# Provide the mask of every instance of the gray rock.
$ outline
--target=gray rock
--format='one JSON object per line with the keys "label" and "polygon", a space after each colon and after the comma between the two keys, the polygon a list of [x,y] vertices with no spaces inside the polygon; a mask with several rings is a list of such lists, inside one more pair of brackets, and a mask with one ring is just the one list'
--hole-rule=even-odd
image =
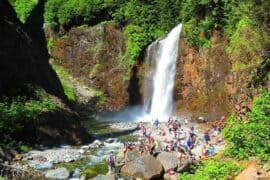
{"label": "gray rock", "polygon": [[166,173],[169,169],[174,169],[174,171],[177,167],[178,163],[177,157],[177,153],[175,152],[161,152],[159,155],[158,153],[157,160],[159,160],[163,167]]}
{"label": "gray rock", "polygon": [[80,176],[81,170],[77,168],[74,170],[73,169],[72,176],[74,178],[79,178]]}
{"label": "gray rock", "polygon": [[80,180],[86,180],[86,175],[82,175],[80,178]]}
{"label": "gray rock", "polygon": [[95,140],[92,144],[93,144],[100,146],[104,144],[99,140]]}
{"label": "gray rock", "polygon": [[46,172],[45,176],[46,178],[55,180],[62,179],[66,179],[68,178],[70,174],[68,170],[65,168],[57,168],[59,169],[50,170]]}
{"label": "gray rock", "polygon": [[[116,166],[123,166],[125,163],[124,156],[123,152],[119,152],[116,157],[115,163],[116,161]],[[134,151],[129,151],[127,159],[127,161],[132,161],[140,157],[140,153],[136,150],[132,150]]]}
{"label": "gray rock", "polygon": [[44,170],[51,169],[53,166],[54,165],[50,162],[44,162],[33,160],[28,162],[29,166],[37,170]]}
{"label": "gray rock", "polygon": [[112,143],[116,141],[116,138],[109,138],[104,141],[107,143]]}
{"label": "gray rock", "polygon": [[111,175],[99,175],[92,179],[95,180],[115,180],[116,178],[117,177],[113,174],[109,174]]}
{"label": "gray rock", "polygon": [[80,154],[84,154],[85,152],[85,150],[84,149],[80,149],[79,152]]}
{"label": "gray rock", "polygon": [[183,160],[179,166],[178,164],[177,171],[178,172],[185,172],[188,168],[191,163],[191,161],[187,159],[185,160]]}
{"label": "gray rock", "polygon": [[84,150],[88,150],[89,148],[89,146],[87,145],[81,146],[81,149]]}
{"label": "gray rock", "polygon": [[159,178],[161,177],[163,170],[163,168],[160,162],[153,157],[149,155],[145,155],[125,164],[121,169],[121,173],[124,175],[130,176],[133,177],[146,179]]}

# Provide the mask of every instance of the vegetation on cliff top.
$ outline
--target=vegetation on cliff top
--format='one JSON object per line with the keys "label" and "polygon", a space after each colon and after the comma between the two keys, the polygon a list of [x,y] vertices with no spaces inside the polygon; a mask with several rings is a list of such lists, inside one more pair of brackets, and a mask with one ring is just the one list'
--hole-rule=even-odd
{"label": "vegetation on cliff top", "polygon": [[[106,20],[113,20],[117,25],[125,27],[125,34],[127,42],[127,50],[123,59],[126,64],[132,66],[149,43],[165,34],[177,24],[183,22],[183,32],[189,44],[197,48],[207,48],[211,47],[211,43],[210,39],[214,31],[217,30],[226,34],[229,41],[228,48],[228,52],[240,58],[239,67],[244,69],[247,65],[247,62],[252,61],[252,65],[259,64],[262,48],[269,45],[269,19],[270,1],[254,0],[241,1],[239,0],[200,0],[196,1],[192,0],[149,0],[145,1],[139,0],[76,0],[47,0],[45,5],[44,18],[47,25],[56,30],[60,28],[68,30],[72,26],[80,25],[84,24],[93,25]],[[20,19],[24,22],[38,1],[36,0],[27,1],[23,0],[10,0],[14,7]],[[241,55],[248,50],[252,59],[247,58],[243,59]],[[233,69],[238,69],[238,66]]]}

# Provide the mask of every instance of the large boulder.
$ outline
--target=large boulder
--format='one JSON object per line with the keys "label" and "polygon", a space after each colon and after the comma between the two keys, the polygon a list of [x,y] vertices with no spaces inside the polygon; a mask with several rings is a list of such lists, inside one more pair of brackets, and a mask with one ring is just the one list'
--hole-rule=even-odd
{"label": "large boulder", "polygon": [[153,157],[149,155],[145,155],[125,164],[121,169],[121,173],[128,176],[146,179],[150,179],[157,178],[161,177],[163,170],[163,168],[160,162]]}
{"label": "large boulder", "polygon": [[59,169],[50,170],[46,172],[45,176],[46,178],[55,180],[66,179],[70,176],[70,172],[65,168],[57,168]]}
{"label": "large boulder", "polygon": [[[116,166],[123,166],[125,164],[124,153],[121,151],[117,154],[116,159]],[[140,157],[140,153],[136,150],[132,150],[131,152],[130,150],[127,157],[127,161],[132,161]]]}
{"label": "large boulder", "polygon": [[188,159],[183,159],[180,165],[178,165],[177,170],[177,172],[185,172],[189,167],[191,163],[192,162]]}
{"label": "large boulder", "polygon": [[176,169],[178,164],[177,159],[177,153],[175,152],[160,152],[162,153],[158,154],[157,159],[162,165],[166,173],[169,169],[174,169],[174,170]]}

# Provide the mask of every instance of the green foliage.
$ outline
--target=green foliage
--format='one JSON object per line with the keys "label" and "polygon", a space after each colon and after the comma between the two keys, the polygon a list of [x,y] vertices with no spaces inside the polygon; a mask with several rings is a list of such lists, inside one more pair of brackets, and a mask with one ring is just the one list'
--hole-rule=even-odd
{"label": "green foliage", "polygon": [[65,163],[67,162],[60,163],[56,165],[56,168],[64,167],[68,169],[70,171],[71,171],[77,168],[80,169],[84,169],[87,165],[88,162],[89,164],[89,159],[91,158],[87,157],[76,161]]}
{"label": "green foliage", "polygon": [[183,30],[184,35],[187,37],[188,42],[191,46],[209,48],[212,46],[209,40],[212,34],[214,29],[222,29],[225,24],[224,3],[224,1],[220,0],[219,1],[215,0],[201,0],[197,1],[187,0],[181,0],[181,9],[180,16],[183,23],[184,23]]}
{"label": "green foliage", "polygon": [[19,147],[20,152],[26,153],[30,151],[32,149],[26,145],[22,144],[20,144]]}
{"label": "green foliage", "polygon": [[90,75],[90,77],[95,77],[99,71],[101,67],[101,64],[97,63],[98,64],[95,64],[91,70]]}
{"label": "green foliage", "polygon": [[106,99],[106,98],[103,92],[99,90],[93,89],[92,90],[97,98],[98,98],[98,103],[102,104],[101,105],[105,103]]}
{"label": "green foliage", "polygon": [[17,16],[20,20],[21,22],[25,23],[27,19],[30,15],[34,7],[37,5],[38,1],[39,0],[9,0],[10,4],[11,3],[15,10],[17,14]]}
{"label": "green foliage", "polygon": [[[99,0],[48,0],[45,5],[45,10],[44,17],[45,21],[50,27],[55,28],[59,27],[60,26],[68,27],[72,25],[89,24],[95,23],[97,21],[98,23],[101,19],[106,21],[108,14],[106,10],[105,12],[105,8],[109,10],[109,9],[113,9],[116,5],[114,1],[105,0],[107,1]],[[98,22],[97,18],[99,18]]]}
{"label": "green foliage", "polygon": [[[261,52],[265,45],[270,44],[269,37],[266,33],[257,27],[256,27],[252,24],[252,20],[248,17],[247,16],[243,16],[238,22],[236,25],[236,28],[233,33],[231,33],[229,45],[228,44],[227,51],[228,53],[238,57],[238,62],[242,62],[241,63],[248,67],[252,66],[256,66],[260,64],[262,60]],[[249,58],[243,55],[248,53],[249,57]],[[234,66],[233,69],[235,69]]]}
{"label": "green foliage", "polygon": [[47,43],[47,48],[50,52],[51,51],[53,50],[54,42],[53,38],[49,38],[48,42]]}
{"label": "green foliage", "polygon": [[222,180],[231,179],[237,175],[242,169],[242,167],[236,165],[234,161],[223,159],[217,158],[215,159],[209,159],[202,161],[202,163],[195,169],[195,173],[194,174],[190,174],[186,173],[180,174],[180,179],[183,180],[191,180],[189,179],[196,180]]}
{"label": "green foliage", "polygon": [[226,153],[228,156],[235,157],[239,159],[248,159],[251,157],[258,157],[262,160],[266,161],[270,159],[270,136],[269,132],[270,126],[270,92],[263,92],[262,95],[254,99],[254,103],[253,107],[251,111],[248,115],[248,121],[244,121],[238,120],[235,116],[231,116],[228,121],[223,133],[224,138],[227,140],[228,146]]}
{"label": "green foliage", "polygon": [[269,44],[269,19],[270,1],[254,0],[241,1],[239,0],[200,0],[196,1],[192,0],[118,0],[48,0],[45,5],[45,12],[44,16],[46,24],[53,28],[66,27],[85,24],[92,25],[107,20],[113,20],[116,25],[124,27],[127,46],[125,54],[121,59],[122,64],[130,70],[145,48],[148,45],[154,40],[161,37],[177,24],[183,22],[183,33],[186,38],[189,45],[198,48],[211,48],[211,38],[215,30],[226,33],[229,42],[227,52],[238,58],[236,65],[233,69],[236,70],[258,65],[261,60],[261,50]]}
{"label": "green foliage", "polygon": [[76,97],[75,92],[72,86],[69,85],[69,78],[70,76],[63,67],[57,65],[53,65],[53,68],[56,72],[59,77],[61,84],[64,90],[65,95],[69,98],[67,99],[72,102],[76,101]]}
{"label": "green foliage", "polygon": [[[13,90],[9,90],[6,94],[0,96],[0,138],[2,143],[6,145],[12,142],[12,138],[15,134],[20,133],[26,123],[32,120],[37,118],[42,113],[55,110],[57,106],[47,95],[44,90],[28,85],[24,85]],[[23,150],[27,149],[19,144]]]}

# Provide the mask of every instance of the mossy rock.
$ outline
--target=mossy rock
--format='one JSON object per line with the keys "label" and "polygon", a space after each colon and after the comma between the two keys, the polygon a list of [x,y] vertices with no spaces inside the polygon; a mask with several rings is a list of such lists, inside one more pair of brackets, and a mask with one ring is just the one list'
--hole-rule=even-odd
{"label": "mossy rock", "polygon": [[86,178],[89,179],[95,177],[100,174],[106,174],[108,171],[107,165],[106,161],[102,161],[102,162],[96,164],[92,166],[91,166],[83,171],[81,174],[84,175],[86,175]]}

